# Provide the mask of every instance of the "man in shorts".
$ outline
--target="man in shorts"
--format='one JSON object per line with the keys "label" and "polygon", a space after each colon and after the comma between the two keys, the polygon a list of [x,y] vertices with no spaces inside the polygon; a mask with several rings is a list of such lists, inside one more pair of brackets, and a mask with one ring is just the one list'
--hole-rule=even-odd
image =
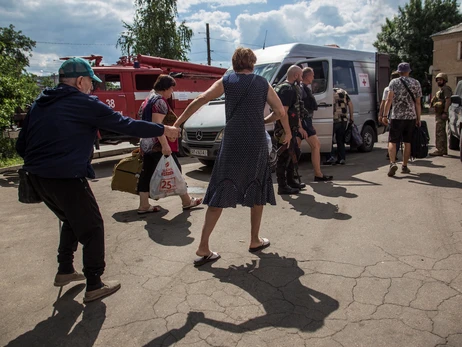
{"label": "man in shorts", "polygon": [[[422,89],[419,82],[408,76],[411,70],[409,63],[404,62],[399,64],[397,70],[400,77],[390,81],[388,97],[385,106],[384,114],[387,115],[391,107],[389,138],[388,149],[390,161],[390,165],[388,175],[390,177],[394,176],[398,168],[396,162],[396,143],[401,140],[404,144],[404,152],[401,173],[411,173],[407,165],[411,152],[411,144],[413,133],[415,126],[420,126]],[[389,122],[387,118],[381,118],[385,125]]]}
{"label": "man in shorts", "polygon": [[[307,135],[305,138],[311,149],[311,159],[314,171],[314,181],[329,181],[333,179],[333,176],[324,175],[321,171],[321,154],[320,156],[321,144],[312,122],[314,110],[317,110],[317,102],[311,90],[308,86],[312,84],[314,77],[314,73],[313,69],[309,67],[305,67],[302,71],[302,80],[301,89],[304,108],[303,112],[301,112],[301,127],[306,131]],[[303,139],[299,133],[297,139],[299,148]]]}

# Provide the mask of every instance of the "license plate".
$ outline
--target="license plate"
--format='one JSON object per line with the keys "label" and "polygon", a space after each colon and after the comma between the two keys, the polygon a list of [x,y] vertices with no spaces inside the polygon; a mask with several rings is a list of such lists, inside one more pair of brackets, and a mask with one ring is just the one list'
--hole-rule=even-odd
{"label": "license plate", "polygon": [[191,149],[191,153],[192,155],[203,156],[205,157],[209,155],[208,154],[207,150]]}

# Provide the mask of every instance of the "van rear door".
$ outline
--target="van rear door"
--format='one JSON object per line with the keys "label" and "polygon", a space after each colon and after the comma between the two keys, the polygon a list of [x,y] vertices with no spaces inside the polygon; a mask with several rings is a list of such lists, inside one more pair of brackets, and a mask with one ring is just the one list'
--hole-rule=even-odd
{"label": "van rear door", "polygon": [[[301,68],[310,67],[314,70],[314,78],[311,89],[316,99],[318,106],[318,110],[314,112],[313,120],[313,124],[321,143],[321,153],[330,153],[332,146],[333,122],[333,88],[332,57],[319,57],[321,58],[308,59],[297,61],[296,65],[300,66]],[[310,150],[306,147],[302,146],[303,153]]]}

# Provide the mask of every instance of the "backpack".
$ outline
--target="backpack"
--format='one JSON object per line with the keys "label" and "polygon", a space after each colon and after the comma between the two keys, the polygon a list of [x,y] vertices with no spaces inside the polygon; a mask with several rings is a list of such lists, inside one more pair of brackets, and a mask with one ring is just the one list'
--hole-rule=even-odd
{"label": "backpack", "polygon": [[426,158],[428,154],[428,146],[430,138],[427,125],[425,121],[421,121],[421,126],[414,129],[413,137],[411,144],[411,157],[416,158]]}
{"label": "backpack", "polygon": [[[156,101],[158,101],[161,97],[161,96],[157,94],[147,100],[147,102],[144,101],[140,107],[138,114],[139,115],[139,119],[150,122],[152,121],[152,108]],[[146,103],[145,107],[144,105]]]}

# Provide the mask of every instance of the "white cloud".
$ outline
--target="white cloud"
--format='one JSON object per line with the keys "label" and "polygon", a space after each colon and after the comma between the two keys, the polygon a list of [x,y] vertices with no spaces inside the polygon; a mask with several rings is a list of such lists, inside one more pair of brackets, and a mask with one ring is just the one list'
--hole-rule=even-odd
{"label": "white cloud", "polygon": [[230,7],[247,5],[254,4],[266,4],[268,0],[177,0],[177,6],[178,12],[181,13],[187,12],[194,6],[202,5],[206,5],[213,9],[221,7]]}

